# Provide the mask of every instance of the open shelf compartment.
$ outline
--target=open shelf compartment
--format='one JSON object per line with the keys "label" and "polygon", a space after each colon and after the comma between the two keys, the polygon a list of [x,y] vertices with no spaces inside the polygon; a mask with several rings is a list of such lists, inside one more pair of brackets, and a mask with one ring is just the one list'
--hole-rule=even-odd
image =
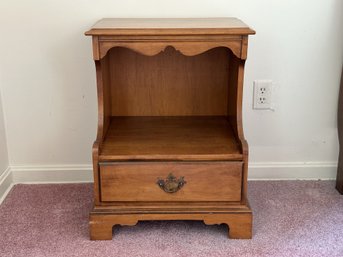
{"label": "open shelf compartment", "polygon": [[185,116],[163,117],[144,117],[112,117],[109,128],[101,149],[99,159],[101,161],[128,160],[242,160],[242,154],[240,150],[239,144],[235,137],[230,125],[225,116]]}
{"label": "open shelf compartment", "polygon": [[192,160],[216,161],[225,160],[239,161],[243,160],[243,152],[238,130],[237,115],[237,81],[239,73],[239,60],[230,49],[223,47],[217,47],[193,56],[185,56],[173,47],[168,45],[165,50],[153,56],[147,56],[129,49],[121,47],[115,47],[109,50],[107,54],[100,62],[104,97],[102,98],[104,106],[104,133],[100,142],[99,161],[162,160],[172,161],[177,160],[183,161]]}

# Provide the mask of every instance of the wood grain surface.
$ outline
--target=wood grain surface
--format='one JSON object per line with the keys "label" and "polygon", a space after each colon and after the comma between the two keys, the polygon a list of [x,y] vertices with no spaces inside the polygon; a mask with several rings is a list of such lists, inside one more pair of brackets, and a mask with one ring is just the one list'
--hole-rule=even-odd
{"label": "wood grain surface", "polygon": [[255,31],[251,29],[244,23],[240,20],[236,18],[225,17],[223,18],[106,18],[99,21],[88,31],[84,34],[89,35],[113,35],[120,34],[118,35],[131,34],[161,34],[165,33],[170,34],[199,34],[199,33],[211,35],[212,34],[255,34]]}
{"label": "wood grain surface", "polygon": [[150,213],[143,214],[131,213],[127,213],[126,215],[107,213],[98,213],[94,212],[90,214],[90,238],[93,240],[112,240],[113,233],[112,229],[114,225],[126,225],[131,226],[136,225],[138,221],[149,220],[202,220],[206,225],[224,224],[228,224],[228,237],[234,239],[252,239],[252,215],[251,211],[241,212],[237,211],[233,211],[228,213],[176,213],[172,214]]}
{"label": "wood grain surface", "polygon": [[185,116],[183,117],[112,117],[111,123],[105,139],[103,143],[99,158],[100,161],[129,160],[242,160],[242,153],[228,121],[225,116],[211,116],[207,117],[201,116]]}
{"label": "wood grain surface", "polygon": [[109,55],[110,61],[111,86],[112,108],[112,116],[169,116],[192,115],[226,115],[228,103],[228,90],[229,68],[230,51],[225,48],[216,48],[199,55],[192,57],[187,57],[181,54],[170,47],[168,50],[152,57],[145,56],[124,48],[115,48],[111,50]]}
{"label": "wood grain surface", "polygon": [[[127,163],[118,162],[112,163],[100,164],[101,201],[106,201],[206,201],[240,201],[241,195],[242,162],[143,162]],[[157,183],[158,179],[165,180],[171,172],[176,178],[184,177],[186,184],[176,192],[172,193],[168,193],[162,190]]]}

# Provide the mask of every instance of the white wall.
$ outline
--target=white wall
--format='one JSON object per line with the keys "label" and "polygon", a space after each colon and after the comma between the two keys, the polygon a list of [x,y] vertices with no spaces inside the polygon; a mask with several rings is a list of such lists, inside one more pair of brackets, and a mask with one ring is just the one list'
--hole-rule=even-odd
{"label": "white wall", "polygon": [[4,124],[3,111],[1,97],[1,87],[0,89],[0,179],[1,177],[1,176],[7,169],[9,165],[7,147],[6,136]]}
{"label": "white wall", "polygon": [[13,182],[12,175],[10,172],[8,156],[7,145],[4,120],[2,104],[1,89],[1,76],[0,78],[0,204],[1,204],[6,195],[9,191]]}
{"label": "white wall", "polygon": [[[91,51],[91,39],[82,35],[95,21],[103,17],[215,17],[232,16],[239,17],[257,31],[256,35],[251,37],[247,62],[244,97],[244,121],[246,137],[250,145],[250,160],[252,164],[313,163],[333,163],[337,161],[338,145],[336,129],[336,110],[339,81],[343,57],[343,9],[342,0],[272,0],[245,0],[241,1],[223,0],[170,0],[160,1],[156,0],[136,1],[101,0],[95,1],[73,0],[48,1],[44,0],[21,1],[17,0],[0,0],[0,28],[2,40],[0,40],[0,73],[3,85],[2,90],[10,165],[74,165],[91,163],[91,146],[96,134],[97,109],[96,104],[95,72]],[[260,111],[252,110],[252,84],[254,79],[272,79],[276,84],[274,99],[275,103],[275,111]]]}

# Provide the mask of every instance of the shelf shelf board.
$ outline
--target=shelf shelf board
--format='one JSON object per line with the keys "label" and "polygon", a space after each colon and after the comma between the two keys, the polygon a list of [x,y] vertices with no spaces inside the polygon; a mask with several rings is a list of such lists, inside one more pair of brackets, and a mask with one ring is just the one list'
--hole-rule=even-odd
{"label": "shelf shelf board", "polygon": [[112,117],[110,125],[105,139],[100,148],[99,161],[151,160],[166,160],[170,161],[177,160],[183,161],[198,160],[210,161],[215,160],[242,160],[243,157],[238,140],[235,137],[227,118],[223,116],[193,116],[157,117],[142,117]]}

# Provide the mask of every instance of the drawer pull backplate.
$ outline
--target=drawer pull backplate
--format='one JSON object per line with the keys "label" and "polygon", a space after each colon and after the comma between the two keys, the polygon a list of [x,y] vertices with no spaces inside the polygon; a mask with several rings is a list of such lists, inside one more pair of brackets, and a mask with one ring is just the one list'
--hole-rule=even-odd
{"label": "drawer pull backplate", "polygon": [[165,180],[158,178],[157,183],[161,189],[168,193],[174,193],[181,189],[186,183],[183,176],[177,179],[172,173],[169,173],[169,174]]}

